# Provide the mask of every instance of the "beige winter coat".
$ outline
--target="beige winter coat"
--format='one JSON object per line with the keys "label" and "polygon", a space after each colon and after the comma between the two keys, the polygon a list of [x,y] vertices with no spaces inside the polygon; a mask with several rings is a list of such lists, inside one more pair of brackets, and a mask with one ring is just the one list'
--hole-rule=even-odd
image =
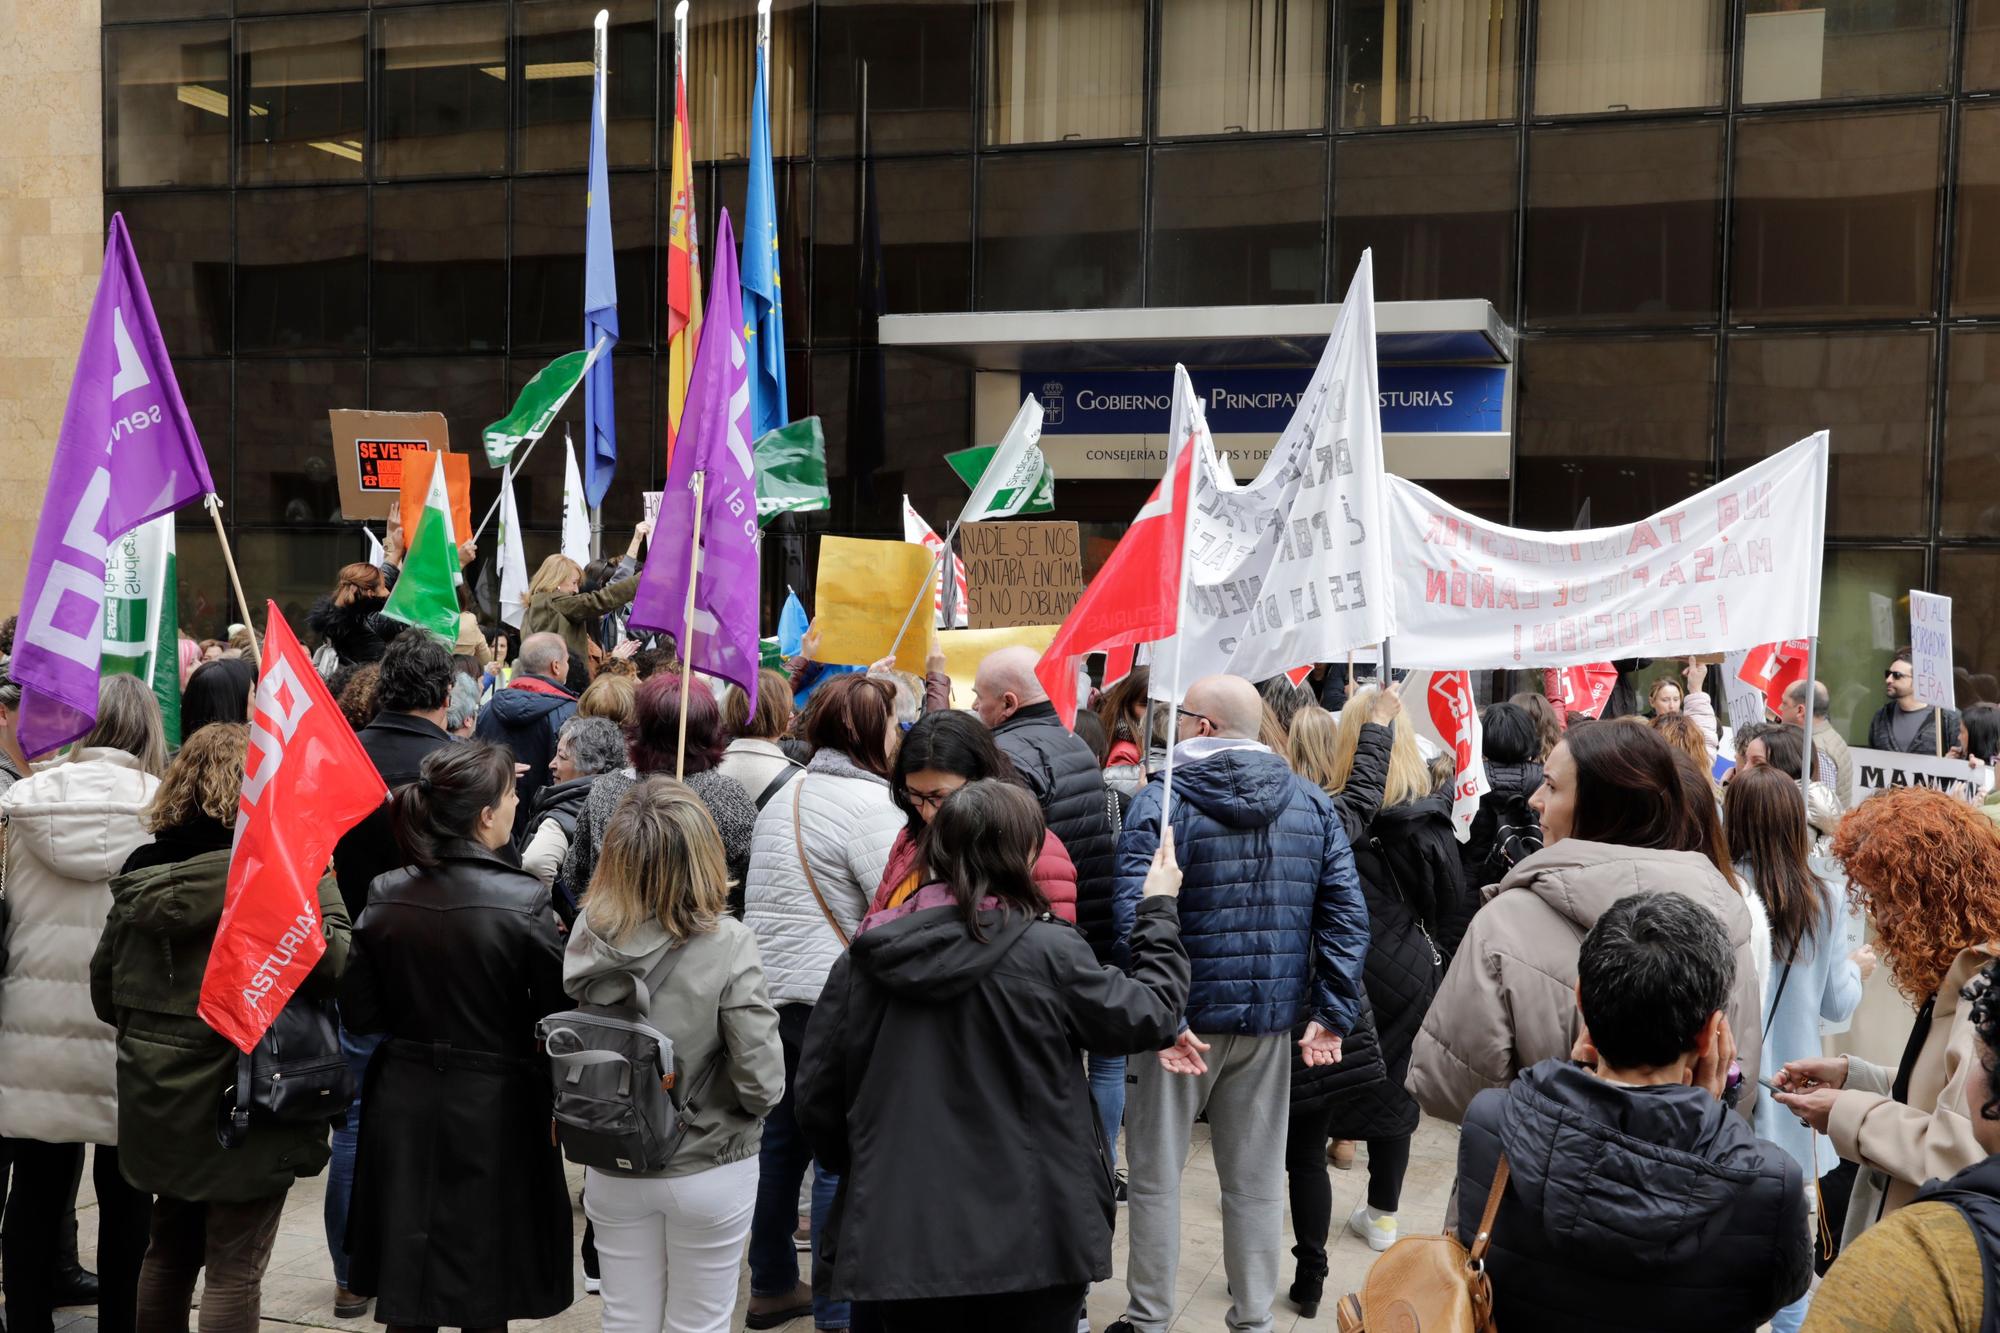
{"label": "beige winter coat", "polygon": [[5,892],[10,910],[5,977],[0,977],[0,1135],[49,1142],[116,1143],[115,1031],[96,1017],[90,995],[90,963],[111,907],[110,882],[133,849],[152,840],[139,824],[139,813],[159,783],[129,753],[92,747],[17,782],[0,799],[0,815],[6,819]]}
{"label": "beige winter coat", "polygon": [[1407,1086],[1427,1113],[1457,1123],[1477,1092],[1505,1086],[1517,1072],[1545,1059],[1569,1056],[1580,1024],[1575,995],[1579,944],[1609,906],[1632,893],[1675,890],[1713,909],[1724,925],[1736,957],[1736,977],[1726,1011],[1747,1083],[1742,1109],[1751,1107],[1763,1038],[1749,910],[1705,856],[1691,852],[1662,852],[1566,838],[1523,860],[1509,872],[1471,922],[1417,1035]]}

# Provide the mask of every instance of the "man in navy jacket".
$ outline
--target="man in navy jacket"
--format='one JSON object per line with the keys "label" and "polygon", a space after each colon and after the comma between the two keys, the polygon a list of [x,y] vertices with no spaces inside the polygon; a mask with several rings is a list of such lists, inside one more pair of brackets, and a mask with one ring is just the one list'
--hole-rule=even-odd
{"label": "man in navy jacket", "polygon": [[[1180,1175],[1196,1114],[1206,1111],[1222,1197],[1225,1268],[1234,1300],[1227,1327],[1254,1333],[1270,1329],[1283,1243],[1285,1184],[1281,1144],[1288,1120],[1292,1031],[1304,1021],[1299,1047],[1307,1065],[1333,1064],[1360,1013],[1370,924],[1348,840],[1330,799],[1257,739],[1263,704],[1252,684],[1235,676],[1213,676],[1195,682],[1179,710],[1171,822],[1184,878],[1178,907],[1193,978],[1179,1039],[1155,1058],[1135,1057],[1127,1114],[1130,1220],[1127,1314],[1106,1333],[1162,1333],[1175,1317]],[[1118,847],[1114,912],[1121,940],[1133,927],[1146,869],[1160,840],[1162,779],[1156,776],[1130,806]]]}

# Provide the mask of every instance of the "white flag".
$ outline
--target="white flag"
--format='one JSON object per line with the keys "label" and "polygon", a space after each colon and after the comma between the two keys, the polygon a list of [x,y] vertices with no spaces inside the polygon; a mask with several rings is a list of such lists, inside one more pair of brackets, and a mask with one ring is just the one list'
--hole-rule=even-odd
{"label": "white flag", "polygon": [[[924,545],[936,557],[943,548],[943,541],[914,508],[906,493],[903,498],[903,514],[905,541]],[[954,552],[950,561],[953,577],[953,627],[967,627],[967,585],[964,563]],[[946,627],[944,617],[944,585],[941,574],[935,581],[936,620],[939,627]]]}
{"label": "white flag", "polygon": [[373,530],[364,523],[362,527],[362,532],[367,541],[367,563],[378,565],[383,563],[386,552],[382,541],[374,534]]}
{"label": "white flag", "polygon": [[1047,465],[1039,446],[1045,409],[1032,394],[1026,396],[1007,432],[993,454],[961,512],[960,523],[1013,516],[1032,499]]}
{"label": "white flag", "polygon": [[561,553],[582,567],[590,563],[590,527],[584,489],[574,447],[565,429],[565,478],[563,498],[563,515]]}
{"label": "white flag", "polygon": [[498,598],[503,623],[520,627],[526,603],[529,580],[513,483],[513,469],[510,463],[503,473],[499,527],[500,584]]}
{"label": "white flag", "polygon": [[[1278,675],[1303,663],[1342,660],[1350,649],[1378,642],[1395,633],[1395,605],[1388,571],[1372,258],[1364,251],[1317,369],[1268,461],[1255,479],[1240,486],[1212,451],[1202,450],[1196,466],[1180,624],[1184,633],[1183,669],[1189,682],[1208,674],[1232,673],[1254,681]],[[1156,671],[1151,678],[1154,698],[1167,697],[1167,681]],[[1169,660],[1170,649],[1162,647],[1157,660]]]}

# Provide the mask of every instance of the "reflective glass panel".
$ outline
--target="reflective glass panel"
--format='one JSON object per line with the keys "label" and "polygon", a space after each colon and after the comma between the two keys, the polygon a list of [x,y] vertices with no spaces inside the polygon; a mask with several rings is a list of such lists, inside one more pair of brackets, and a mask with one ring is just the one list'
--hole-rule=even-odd
{"label": "reflective glass panel", "polygon": [[237,26],[237,50],[242,96],[236,119],[241,143],[239,182],[254,183],[360,180],[364,176],[366,123],[365,69],[366,16],[358,15],[240,22]]}
{"label": "reflective glass panel", "polygon": [[1960,110],[1951,310],[1957,316],[2000,314],[2000,248],[1992,243],[2000,224],[2000,105],[1968,103]]}
{"label": "reflective glass panel", "polygon": [[[812,310],[811,291],[806,272],[807,245],[812,229],[811,207],[813,172],[808,162],[774,162],[774,180],[779,231],[780,279],[788,343],[804,343]],[[737,162],[714,166],[714,185],[697,198],[698,208],[710,212],[702,226],[704,270],[708,268],[709,238],[716,235],[717,206],[728,207],[734,228],[743,226],[748,178],[748,164]],[[662,233],[667,229],[666,210],[671,206],[664,172],[661,184]],[[669,252],[663,234],[659,260],[664,266]],[[852,165],[843,164],[840,168],[852,173]]]}
{"label": "reflective glass panel", "polygon": [[[1956,550],[1947,548],[1939,552],[1936,591],[1953,598],[1954,693],[1956,706],[1962,710],[1974,703],[2000,703],[2000,606],[1991,592],[2000,580],[2000,552],[1989,550]],[[1955,743],[1956,737],[1947,739],[1947,745]]]}
{"label": "reflective glass panel", "polygon": [[1946,91],[1949,85],[1948,57],[1953,3],[1949,0],[1813,0],[1745,0],[1741,98],[1744,105]]}
{"label": "reflective glass panel", "polygon": [[230,37],[227,23],[111,29],[105,34],[104,115],[104,167],[106,188],[205,185],[228,185],[230,178]]}
{"label": "reflective glass panel", "polygon": [[1510,131],[1351,136],[1335,141],[1334,163],[1333,251],[1328,299],[1339,299],[1363,250],[1372,247],[1378,300],[1486,298],[1507,321],[1513,318],[1518,185],[1518,134]]}
{"label": "reflective glass panel", "polygon": [[[339,490],[334,468],[329,409],[367,407],[367,368],[361,359],[338,361],[267,360],[244,368],[237,377],[236,436],[239,499],[232,509],[232,520],[241,524],[308,524],[341,522]],[[332,565],[315,571],[315,579],[330,587]]]}
{"label": "reflective glass panel", "polygon": [[1322,139],[1297,142],[1252,141],[1158,149],[1153,160],[1152,240],[1147,301],[1149,305],[1256,304],[1321,300],[1327,147]]}
{"label": "reflective glass panel", "polygon": [[978,224],[978,309],[1071,309],[1138,305],[1140,301],[1144,158],[1142,149],[1005,155],[982,159]]}
{"label": "reflective glass panel", "polygon": [[1521,0],[1341,0],[1336,28],[1341,67],[1340,124],[1345,127],[1514,119],[1521,38]]}
{"label": "reflective glass panel", "polygon": [[506,341],[506,187],[501,181],[377,188],[374,198],[373,306],[371,322],[376,351],[505,351]]}
{"label": "reflective glass panel", "polygon": [[106,213],[122,213],[131,234],[153,307],[169,351],[177,362],[183,357],[228,354],[231,350],[230,282],[232,207],[228,192],[149,193],[107,197]]}
{"label": "reflective glass panel", "polygon": [[[751,104],[755,78],[756,0],[706,0],[690,10],[687,98],[692,136],[691,153],[694,161],[745,159],[749,152]],[[809,120],[807,98],[809,88],[812,11],[809,0],[781,0],[771,12],[768,104],[774,157],[801,157],[808,153]],[[669,81],[662,94],[660,161],[664,170],[671,161],[673,90]],[[670,67],[673,38],[670,20],[662,34],[662,70]]]}
{"label": "reflective glass panel", "polygon": [[1321,129],[1325,123],[1329,51],[1328,0],[1162,0],[1158,85],[1158,134],[1165,136]]}
{"label": "reflective glass panel", "polygon": [[[540,351],[553,355],[580,347],[583,327],[584,235],[585,180],[583,176],[514,180],[511,282],[513,352]],[[609,180],[622,347],[643,347],[651,341],[655,299],[655,176],[650,173],[614,173]]]}
{"label": "reflective glass panel", "polygon": [[855,154],[861,145],[861,122],[865,118],[870,152],[962,151],[971,148],[976,7],[970,0],[820,0],[817,9],[818,62],[814,99],[817,154],[821,157]]}
{"label": "reflective glass panel", "polygon": [[601,8],[610,11],[607,60],[611,75],[607,97],[607,159],[611,166],[651,166],[656,135],[656,78],[659,66],[655,34],[653,0],[523,0],[515,5],[515,55],[507,70],[516,107],[516,164],[519,171],[584,170],[587,164],[594,53],[594,17]]}
{"label": "reflective glass panel", "polygon": [[360,188],[239,191],[236,196],[238,264],[235,274],[238,352],[280,352],[298,355],[365,351],[367,325],[366,192]]}
{"label": "reflective glass panel", "polygon": [[[836,162],[817,168],[813,306],[820,321],[814,331],[817,338],[842,342],[873,337],[871,316],[884,313],[929,313],[970,308],[972,263],[971,158],[922,161]],[[867,303],[856,299],[864,281],[879,294]],[[857,177],[864,177],[864,199],[856,205]],[[866,238],[865,249],[855,246],[857,227]]]}
{"label": "reflective glass panel", "polygon": [[1142,131],[1146,7],[1143,0],[993,0],[987,6],[984,143],[991,145],[1136,138]]}
{"label": "reflective glass panel", "polygon": [[1943,470],[1940,504],[1940,534],[1946,537],[2000,538],[2000,329],[1962,328],[1949,332]]}
{"label": "reflective glass panel", "polygon": [[1968,91],[2000,88],[2000,0],[1969,0],[1963,39],[1963,88]]}
{"label": "reflective glass panel", "polygon": [[1884,597],[1895,604],[1893,641],[1898,644],[1908,637],[1906,602],[1909,589],[1924,587],[1924,552],[1920,549],[1882,550],[1833,548],[1826,551],[1821,590],[1818,679],[1827,686],[1830,698],[1829,720],[1850,745],[1866,745],[1871,717],[1884,701],[1884,669],[1890,648],[1885,652],[1875,629],[1875,604]]}
{"label": "reflective glass panel", "polygon": [[508,17],[506,5],[494,4],[378,13],[373,20],[376,79],[375,170],[378,176],[500,173],[506,169],[508,116],[506,41]]}
{"label": "reflective glass panel", "polygon": [[1725,27],[1729,8],[1724,0],[1541,0],[1538,11],[1534,109],[1537,115],[1581,114],[1721,105],[1725,90]]}

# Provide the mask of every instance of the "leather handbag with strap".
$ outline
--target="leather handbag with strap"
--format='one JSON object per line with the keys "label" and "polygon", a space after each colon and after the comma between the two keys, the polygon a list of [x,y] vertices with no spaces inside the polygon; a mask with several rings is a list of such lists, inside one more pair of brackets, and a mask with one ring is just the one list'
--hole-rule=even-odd
{"label": "leather handbag with strap", "polygon": [[803,845],[801,815],[801,799],[804,782],[804,773],[793,784],[792,819],[794,830],[795,850],[808,887],[826,921],[840,941],[843,950],[849,947],[851,941],[848,933],[833,914],[817,883]]}
{"label": "leather handbag with strap", "polygon": [[1495,1220],[1509,1177],[1509,1163],[1503,1152],[1470,1250],[1449,1233],[1403,1237],[1390,1247],[1371,1266],[1361,1291],[1343,1296],[1337,1308],[1338,1333],[1494,1333],[1492,1286],[1484,1266]]}

